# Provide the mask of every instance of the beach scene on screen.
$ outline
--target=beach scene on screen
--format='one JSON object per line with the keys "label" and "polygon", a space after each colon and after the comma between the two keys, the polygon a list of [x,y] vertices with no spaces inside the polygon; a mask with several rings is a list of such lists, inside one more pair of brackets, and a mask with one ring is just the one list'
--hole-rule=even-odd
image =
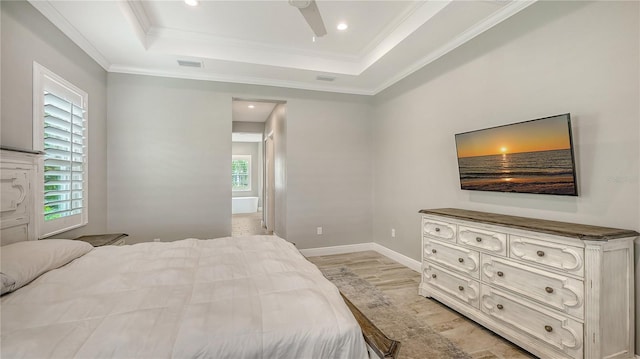
{"label": "beach scene on screen", "polygon": [[461,189],[492,191],[576,195],[572,149],[567,114],[548,118],[459,134],[456,135],[456,142],[461,185]]}

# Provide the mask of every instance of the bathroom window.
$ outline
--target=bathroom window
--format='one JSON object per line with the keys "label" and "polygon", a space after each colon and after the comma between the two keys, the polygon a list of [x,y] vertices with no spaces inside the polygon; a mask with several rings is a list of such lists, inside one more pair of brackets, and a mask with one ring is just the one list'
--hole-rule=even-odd
{"label": "bathroom window", "polygon": [[232,155],[232,191],[251,191],[251,155]]}

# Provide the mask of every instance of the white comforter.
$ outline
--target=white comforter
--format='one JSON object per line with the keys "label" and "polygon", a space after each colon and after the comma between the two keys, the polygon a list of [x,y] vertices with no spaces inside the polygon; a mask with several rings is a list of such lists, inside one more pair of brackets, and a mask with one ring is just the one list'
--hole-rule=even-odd
{"label": "white comforter", "polygon": [[27,286],[1,298],[1,358],[167,358],[367,358],[367,353],[360,328],[334,286],[288,242],[272,235],[208,240],[189,239],[168,243],[146,243],[120,247],[113,246],[99,247],[63,267],[46,273]]}

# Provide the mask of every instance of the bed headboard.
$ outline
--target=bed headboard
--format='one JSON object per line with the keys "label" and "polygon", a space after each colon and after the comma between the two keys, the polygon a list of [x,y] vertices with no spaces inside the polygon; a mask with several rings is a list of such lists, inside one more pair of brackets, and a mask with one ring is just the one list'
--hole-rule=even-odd
{"label": "bed headboard", "polygon": [[31,240],[37,240],[35,225],[35,199],[34,192],[36,175],[38,166],[38,152],[1,148],[0,153],[0,244],[4,245],[20,241]]}

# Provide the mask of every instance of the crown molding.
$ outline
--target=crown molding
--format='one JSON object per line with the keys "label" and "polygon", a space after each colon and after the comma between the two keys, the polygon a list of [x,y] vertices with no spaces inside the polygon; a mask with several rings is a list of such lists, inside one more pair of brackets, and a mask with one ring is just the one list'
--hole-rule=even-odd
{"label": "crown molding", "polygon": [[230,76],[227,74],[203,73],[186,73],[161,69],[156,69],[133,67],[121,65],[112,65],[109,70],[110,73],[118,73],[171,78],[233,83],[264,86],[279,87],[295,89],[348,94],[370,96],[375,94],[365,89],[357,88],[334,86],[325,86],[299,82],[259,78],[257,77]]}
{"label": "crown molding", "polygon": [[384,40],[391,36],[400,29],[403,25],[403,23],[412,17],[415,17],[415,13],[421,8],[423,7],[425,3],[420,1],[417,1],[409,8],[398,16],[388,25],[368,44],[362,49],[360,53],[360,57],[363,58],[369,53],[379,46]]}
{"label": "crown molding", "polygon": [[266,51],[273,51],[284,52],[287,56],[298,55],[313,57],[321,56],[339,61],[350,62],[356,62],[361,58],[357,55],[348,55],[337,53],[323,51],[303,50],[288,46],[283,45],[267,44],[260,42],[251,41],[229,38],[203,33],[152,26],[146,33],[148,40],[155,40],[168,39],[184,41],[193,41],[199,43],[199,45],[220,46],[231,48],[245,48],[252,49],[256,48]]}
{"label": "crown molding", "polygon": [[249,63],[268,66],[272,66],[355,76],[361,74],[361,64],[356,56],[348,56],[305,50],[296,50],[290,47],[273,45],[219,37],[199,33],[163,28],[152,27],[146,36],[147,50],[151,52],[172,55],[179,54],[185,57]]}
{"label": "crown molding", "polygon": [[103,54],[98,50],[72,25],[68,21],[65,17],[61,15],[55,7],[48,1],[29,0],[27,1],[59,29],[104,69],[108,71],[111,65],[111,64]]}
{"label": "crown molding", "polygon": [[539,0],[526,0],[524,1],[514,1],[503,7],[487,18],[477,23],[450,41],[421,59],[415,62],[411,65],[371,91],[375,94],[377,94],[418,70],[431,63],[481,34],[538,1]]}
{"label": "crown molding", "polygon": [[141,1],[137,1],[127,0],[126,3],[128,4],[131,11],[132,12],[144,33],[148,33],[152,26],[151,20],[147,14]]}
{"label": "crown molding", "polygon": [[360,62],[361,72],[363,72],[379,60],[401,42],[449,5],[454,0],[443,0],[439,1],[431,1],[419,3],[420,6],[417,6],[399,22],[394,30],[384,33],[384,37],[377,42],[376,46],[368,47],[360,58]]}
{"label": "crown molding", "polygon": [[118,4],[123,15],[132,28],[136,36],[146,50],[147,48],[147,34],[152,28],[150,20],[143,6],[141,1],[135,1],[128,0],[124,1],[119,1]]}

